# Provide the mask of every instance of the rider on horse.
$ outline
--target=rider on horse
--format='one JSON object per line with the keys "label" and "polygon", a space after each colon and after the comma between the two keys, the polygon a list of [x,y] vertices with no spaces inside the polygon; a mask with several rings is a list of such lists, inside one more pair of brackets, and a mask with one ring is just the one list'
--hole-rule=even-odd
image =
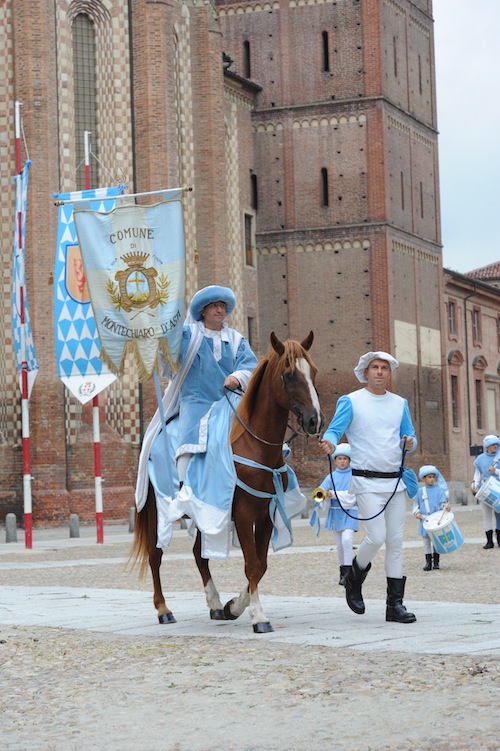
{"label": "rider on horse", "polygon": [[[195,517],[202,513],[204,518],[203,525],[214,532],[228,526],[227,514],[233,486],[221,487],[220,467],[212,467],[213,480],[218,480],[217,488],[205,490],[203,499],[197,498],[187,485],[179,495],[179,488],[185,481],[193,456],[205,457],[211,432],[221,431],[216,440],[227,443],[231,411],[224,397],[226,390],[246,389],[257,360],[246,339],[234,329],[229,327],[225,319],[234,309],[236,301],[233,291],[226,287],[211,285],[198,291],[192,299],[184,327],[180,353],[180,371],[172,375],[167,364],[162,375],[172,377],[163,397],[163,406],[167,435],[163,435],[160,411],[156,412],[145,434],[140,456],[136,492],[136,504],[139,512],[146,501],[149,478],[154,486],[158,508],[158,547],[168,546],[172,532],[172,521],[186,514]],[[224,418],[222,427],[217,427],[214,420],[218,416]],[[233,406],[240,397],[232,393]],[[196,462],[198,470],[201,464]]]}

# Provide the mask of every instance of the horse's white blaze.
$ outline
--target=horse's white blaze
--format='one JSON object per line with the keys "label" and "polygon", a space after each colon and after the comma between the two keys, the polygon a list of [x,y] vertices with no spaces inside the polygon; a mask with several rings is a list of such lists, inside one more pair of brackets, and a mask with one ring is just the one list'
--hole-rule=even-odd
{"label": "horse's white blaze", "polygon": [[316,411],[318,420],[318,426],[321,424],[321,410],[318,396],[312,380],[311,368],[308,362],[303,357],[296,360],[296,365],[298,369],[304,376],[308,385],[312,403]]}
{"label": "horse's white blaze", "polygon": [[219,594],[216,588],[212,579],[211,578],[204,588],[206,597],[206,601],[209,608],[213,610],[222,610],[223,606],[221,602]]}
{"label": "horse's white blaze", "polygon": [[269,623],[269,618],[266,617],[262,609],[258,593],[258,589],[256,589],[254,593],[250,595],[250,606],[249,611],[251,619],[252,625],[259,623]]}

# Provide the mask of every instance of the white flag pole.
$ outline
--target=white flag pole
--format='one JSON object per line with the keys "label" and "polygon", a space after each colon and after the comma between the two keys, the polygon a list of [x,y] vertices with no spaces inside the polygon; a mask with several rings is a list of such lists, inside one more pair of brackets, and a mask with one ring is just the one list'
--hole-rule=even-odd
{"label": "white flag pole", "polygon": [[17,247],[19,255],[19,262],[22,272],[20,279],[19,300],[21,355],[21,392],[22,426],[23,466],[23,492],[24,514],[25,548],[32,549],[32,506],[30,456],[29,405],[28,372],[28,366],[26,356],[25,299],[24,281],[25,277],[24,271],[25,267],[22,211],[21,148],[21,115],[20,110],[22,103],[15,101],[15,124],[16,166],[17,177],[16,186],[16,209],[17,221],[16,225],[17,239]]}
{"label": "white flag pole", "polygon": [[[96,540],[99,545],[104,542],[103,519],[102,477],[101,470],[101,454],[100,431],[99,400],[99,395],[93,397],[93,430],[94,452],[95,495],[96,535]],[[90,140],[91,132],[86,130],[84,133],[84,140],[85,184],[86,189],[90,190]]]}

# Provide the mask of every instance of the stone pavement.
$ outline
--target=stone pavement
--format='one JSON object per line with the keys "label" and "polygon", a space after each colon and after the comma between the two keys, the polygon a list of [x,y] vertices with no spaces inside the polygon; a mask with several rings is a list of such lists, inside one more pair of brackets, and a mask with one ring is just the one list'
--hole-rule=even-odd
{"label": "stone pavement", "polygon": [[[407,607],[418,614],[417,622],[411,625],[387,624],[384,619],[385,601],[365,598],[367,608],[364,617],[357,616],[347,609],[344,597],[303,597],[266,595],[262,604],[275,629],[274,633],[254,635],[246,613],[236,622],[216,622],[208,620],[203,592],[180,592],[169,597],[169,604],[179,622],[162,627],[171,635],[187,637],[223,637],[362,650],[396,650],[412,653],[443,654],[483,654],[500,655],[500,606],[499,602],[488,604],[404,600]],[[157,637],[159,626],[152,614],[151,593],[125,589],[57,586],[3,586],[0,607],[0,624],[40,626],[75,629],[132,636]],[[106,527],[104,545],[97,546],[93,528],[83,528],[79,538],[67,538],[67,528],[35,531],[33,547],[35,553],[85,549],[103,550],[131,540],[131,535],[122,527]],[[0,545],[0,573],[16,570],[25,571],[66,567],[125,565],[125,557],[74,558],[68,560],[2,561],[2,555],[23,550],[24,538],[21,531],[17,543]],[[331,552],[331,545],[294,546],[276,555],[303,556]],[[178,553],[167,551],[164,561],[192,560],[191,551]],[[421,541],[405,541],[405,548],[421,547]],[[308,527],[308,520],[295,520],[294,527]],[[479,544],[482,538],[466,538],[466,544]],[[221,592],[221,598],[224,603],[233,594]],[[184,537],[186,533],[179,529],[173,534]],[[242,557],[238,551],[232,551],[230,557]],[[33,551],[25,551],[27,559]],[[450,623],[454,633],[450,639]]]}
{"label": "stone pavement", "polygon": [[[170,636],[228,638],[305,645],[355,649],[364,651],[387,650],[421,654],[457,654],[500,655],[500,605],[479,606],[475,604],[420,602],[405,601],[408,609],[418,613],[418,621],[410,626],[384,622],[385,602],[365,598],[367,613],[361,618],[347,611],[344,598],[290,597],[265,596],[265,610],[275,629],[274,633],[257,635],[253,633],[246,614],[235,622],[216,622],[208,620],[204,595],[191,592],[177,592],[169,601],[178,623],[160,627]],[[0,610],[0,624],[74,629],[145,638],[158,638],[160,626],[152,618],[150,595],[132,590],[26,586],[22,587],[2,587]],[[223,601],[231,598],[227,593]],[[454,628],[451,636],[450,623]]]}
{"label": "stone pavement", "polygon": [[[22,531],[16,543],[0,543],[0,751],[219,751],[288,751],[295,747],[321,751],[499,751],[498,710],[500,679],[500,607],[498,593],[500,547],[484,551],[480,508],[457,508],[456,516],[466,541],[461,550],[441,558],[441,570],[424,573],[422,544],[413,519],[406,521],[405,571],[408,575],[406,605],[418,615],[416,624],[385,623],[383,554],[379,554],[365,586],[367,611],[358,617],[347,608],[338,581],[338,569],[331,536],[323,532],[317,539],[305,519],[294,521],[295,546],[271,556],[262,589],[262,604],[275,629],[271,634],[254,635],[247,613],[235,622],[210,622],[186,532],[178,529],[161,567],[168,600],[178,623],[159,626],[153,606],[150,575],[143,582],[126,568],[132,537],[125,527],[105,526],[104,545],[96,545],[95,529],[81,527],[81,538],[68,538],[68,528],[33,531],[33,550],[25,550]],[[242,574],[241,554],[233,550],[228,561],[213,564],[214,577],[229,598]]]}

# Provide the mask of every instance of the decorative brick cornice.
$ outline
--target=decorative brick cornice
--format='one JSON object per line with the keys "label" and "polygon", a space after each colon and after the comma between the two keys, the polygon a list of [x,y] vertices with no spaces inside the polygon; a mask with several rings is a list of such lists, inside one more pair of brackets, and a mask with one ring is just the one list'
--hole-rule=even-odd
{"label": "decorative brick cornice", "polygon": [[239,5],[223,8],[218,8],[216,12],[219,17],[238,15],[257,12],[269,12],[273,10],[279,10],[280,6],[278,2],[273,2],[271,3],[257,3],[254,5]]}

